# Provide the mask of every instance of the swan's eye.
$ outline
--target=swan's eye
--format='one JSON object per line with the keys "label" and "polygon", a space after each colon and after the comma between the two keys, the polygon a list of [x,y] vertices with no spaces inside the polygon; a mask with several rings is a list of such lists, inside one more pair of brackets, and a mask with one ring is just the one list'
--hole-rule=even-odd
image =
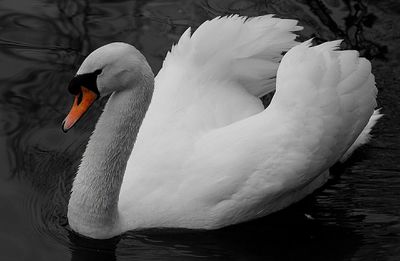
{"label": "swan's eye", "polygon": [[82,89],[81,91],[81,87],[86,87],[86,88],[91,90],[95,93],[96,93],[98,97],[100,96],[97,88],[97,84],[96,80],[98,76],[98,75],[102,73],[101,69],[95,71],[94,72],[76,75],[71,81],[68,87],[69,92],[74,95],[81,95]]}

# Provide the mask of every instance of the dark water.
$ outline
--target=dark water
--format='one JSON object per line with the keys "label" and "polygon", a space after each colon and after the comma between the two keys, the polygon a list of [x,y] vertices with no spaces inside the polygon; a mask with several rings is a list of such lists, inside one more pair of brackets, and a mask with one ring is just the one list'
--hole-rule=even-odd
{"label": "dark water", "polygon": [[[2,0],[0,4],[0,235],[0,260],[249,260],[400,260],[400,95],[400,3],[395,0],[374,1],[332,0],[291,1],[249,0],[236,1],[204,0],[200,1],[168,0],[149,1],[19,0]],[[374,140],[355,154],[347,164],[334,168],[332,178],[325,187],[301,202],[279,213],[247,224],[212,232],[175,231],[171,232],[150,231],[145,233],[128,233],[114,240],[105,241],[85,240],[72,234],[67,227],[66,208],[71,183],[84,147],[105,100],[98,103],[78,126],[66,135],[61,132],[60,124],[70,106],[71,98],[66,91],[67,84],[76,71],[83,58],[96,48],[111,41],[123,41],[133,44],[145,54],[155,72],[159,70],[165,53],[188,26],[195,28],[206,19],[232,13],[254,16],[273,12],[281,17],[298,19],[305,28],[301,33],[301,40],[314,37],[318,42],[340,38],[345,39],[345,47],[356,49],[371,60],[379,90],[378,101],[385,115],[374,131]]]}

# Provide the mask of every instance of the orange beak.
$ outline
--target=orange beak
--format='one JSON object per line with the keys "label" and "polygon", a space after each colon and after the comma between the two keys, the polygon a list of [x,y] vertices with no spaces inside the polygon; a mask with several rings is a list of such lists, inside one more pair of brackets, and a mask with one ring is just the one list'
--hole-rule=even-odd
{"label": "orange beak", "polygon": [[63,122],[62,128],[64,132],[66,132],[74,126],[75,124],[84,114],[94,102],[97,98],[98,95],[94,92],[83,86],[81,86],[81,93],[75,96],[74,102],[71,109],[69,113]]}

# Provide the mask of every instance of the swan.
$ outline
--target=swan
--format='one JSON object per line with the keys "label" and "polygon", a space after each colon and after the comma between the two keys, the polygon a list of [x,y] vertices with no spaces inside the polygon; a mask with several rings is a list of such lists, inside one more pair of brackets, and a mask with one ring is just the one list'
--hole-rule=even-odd
{"label": "swan", "polygon": [[[99,97],[111,95],[89,140],[72,187],[67,214],[70,227],[78,233],[91,238],[106,239],[134,229],[159,228],[215,229],[268,215],[304,198],[326,182],[330,167],[338,161],[343,160],[357,147],[369,141],[370,131],[381,115],[375,108],[377,91],[370,63],[353,50],[338,51],[339,41],[331,41],[313,47],[310,40],[300,43],[295,41],[295,32],[302,29],[295,20],[281,19],[268,15],[251,18],[234,15],[204,22],[192,35],[188,28],[168,53],[156,79],[144,56],[133,45],[117,42],[108,44],[93,51],[83,62],[67,88],[74,96],[73,105],[62,125],[64,131],[70,130]],[[259,97],[277,89],[269,106],[265,109]]]}

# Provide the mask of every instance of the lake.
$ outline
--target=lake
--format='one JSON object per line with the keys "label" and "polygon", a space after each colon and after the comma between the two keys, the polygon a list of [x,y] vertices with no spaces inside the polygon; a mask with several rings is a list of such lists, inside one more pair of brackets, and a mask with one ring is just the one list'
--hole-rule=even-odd
{"label": "lake", "polygon": [[[0,4],[0,164],[0,260],[74,260],[341,260],[400,260],[400,16],[400,3],[394,0],[370,1],[340,0],[281,1],[273,0],[153,0],[147,1],[71,0],[2,0]],[[181,230],[130,232],[111,240],[92,240],[77,236],[68,228],[66,214],[71,184],[86,144],[106,99],[96,103],[86,117],[85,124],[80,123],[66,135],[61,130],[61,123],[70,107],[71,99],[66,88],[83,60],[93,49],[110,42],[121,41],[133,44],[146,56],[154,72],[158,72],[166,53],[188,27],[197,28],[204,20],[233,13],[250,16],[272,13],[279,17],[298,19],[304,30],[299,33],[299,41],[314,37],[315,43],[344,38],[343,48],[360,50],[361,55],[371,60],[379,91],[378,104],[385,115],[374,129],[372,142],[361,148],[344,164],[334,166],[329,182],[325,186],[297,204],[267,217],[240,225],[209,232]]]}

